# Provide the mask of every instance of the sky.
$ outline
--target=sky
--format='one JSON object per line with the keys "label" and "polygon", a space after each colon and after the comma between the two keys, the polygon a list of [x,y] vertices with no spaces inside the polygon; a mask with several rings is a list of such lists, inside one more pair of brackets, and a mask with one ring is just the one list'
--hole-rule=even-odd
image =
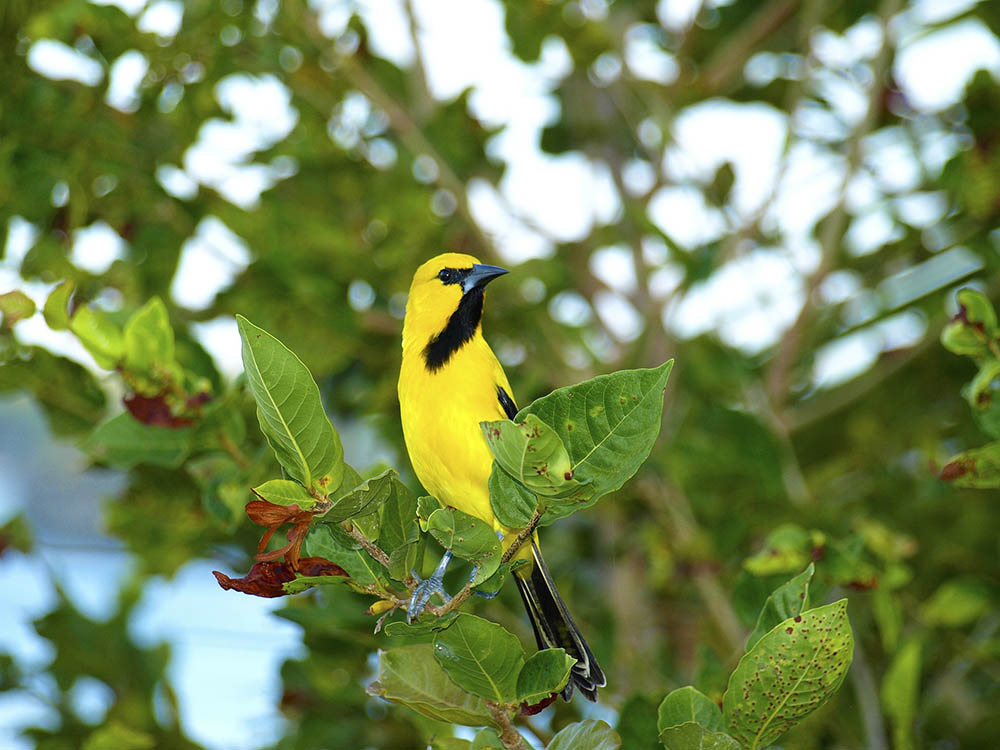
{"label": "sky", "polygon": [[[649,242],[643,253],[654,267],[650,292],[664,300],[663,323],[683,338],[714,329],[726,343],[752,353],[769,347],[796,316],[804,298],[804,278],[818,263],[814,223],[832,208],[844,183],[844,160],[821,143],[864,115],[865,77],[832,74],[820,82],[836,113],[804,110],[792,121],[769,105],[712,100],[684,109],[673,125],[672,145],[660,165],[636,160],[625,176],[626,189],[644,196],[661,168],[672,184],[659,190],[651,202],[651,218],[682,249],[727,235],[734,224],[758,212],[781,231],[783,246],[750,248],[683,295],[671,295],[681,277],[664,246]],[[548,41],[539,62],[529,66],[513,57],[504,32],[501,5],[493,0],[415,0],[420,44],[432,95],[446,101],[471,86],[470,111],[487,125],[505,128],[488,146],[508,166],[498,189],[478,179],[467,187],[472,212],[508,263],[552,254],[555,243],[583,238],[594,225],[615,223],[622,203],[606,170],[579,154],[546,155],[537,146],[542,127],[559,113],[554,91],[571,65],[564,44]],[[97,529],[97,504],[122,485],[115,472],[82,472],[84,460],[74,447],[48,438],[41,417],[27,399],[0,401],[0,522],[24,507],[43,534],[39,552],[29,557],[4,557],[0,576],[0,643],[26,665],[42,665],[52,655],[26,623],[54,606],[53,575],[74,603],[93,617],[107,617],[116,605],[117,585],[129,572],[130,558]],[[302,648],[298,627],[270,615],[275,602],[224,592],[215,585],[209,561],[193,561],[171,580],[153,582],[131,627],[140,644],[167,640],[173,647],[170,675],[189,736],[210,748],[245,750],[261,747],[280,734],[278,666]],[[907,302],[978,267],[975,255],[936,237],[933,227],[947,209],[942,196],[918,191],[917,159],[938,170],[962,143],[930,126],[915,146],[893,128],[871,134],[863,145],[866,170],[846,183],[851,222],[846,243],[856,256],[874,252],[899,231],[889,209],[925,233],[927,246],[940,251],[923,264],[887,281],[880,291],[897,314],[828,345],[818,356],[812,380],[818,388],[834,385],[867,370],[881,351],[914,344],[927,328],[920,315],[902,310]],[[183,199],[201,184],[213,187],[235,204],[252,210],[263,189],[294,174],[294,162],[256,163],[255,153],[286,137],[298,121],[288,93],[274,77],[233,75],[220,85],[216,94],[228,118],[207,121],[180,164],[162,164],[157,175],[165,190]],[[948,21],[975,3],[964,0],[920,0],[893,21],[890,31],[901,47],[893,73],[910,103],[930,117],[954,105],[973,72],[984,67],[1000,77],[1000,41],[977,20]],[[170,293],[177,305],[202,310],[253,260],[252,246],[215,218],[206,218],[186,243]],[[107,71],[83,52],[51,40],[37,40],[28,52],[28,63],[38,74],[106,88],[108,105],[133,111],[146,60],[137,52],[123,54]],[[595,314],[623,342],[637,336],[642,323],[626,297],[636,286],[623,247],[611,245],[595,253],[591,269],[609,285],[592,310],[583,298],[566,292],[549,305],[555,318],[578,323]],[[411,65],[415,52],[399,0],[314,0],[326,34],[340,34],[355,6],[365,21],[375,53],[401,65]],[[811,41],[818,60],[838,70],[857,71],[879,50],[882,33],[872,19],[864,19],[843,35],[820,31]],[[624,60],[602,59],[591,74],[609,81],[623,72],[667,84],[677,75],[677,64],[638,27],[631,31]],[[126,252],[123,242],[111,228],[99,221],[75,234],[71,261],[98,274]],[[15,220],[8,229],[0,289],[23,288],[41,305],[52,286],[22,281],[16,272],[37,231],[25,222]],[[114,0],[144,29],[170,38],[182,21],[183,5],[172,0]],[[239,336],[231,318],[198,324],[196,334],[231,378],[239,373]],[[850,273],[837,272],[819,289],[826,301],[848,301],[847,313],[860,323],[873,316],[878,304]],[[30,478],[58,466],[66,496],[90,498],[69,523],[34,496]],[[730,216],[706,205],[700,192],[684,183],[710,174],[727,159],[736,169]],[[27,343],[40,343],[94,368],[94,363],[70,334],[49,331],[39,315],[18,324],[18,336]],[[12,731],[31,717],[47,715],[43,705],[32,699],[0,697],[0,747],[17,747]],[[777,75],[795,75],[793,61],[764,52],[751,58],[744,75],[763,86]],[[677,29],[690,22],[698,0],[663,1],[657,7],[662,24]],[[78,693],[81,714],[99,720],[109,700],[99,685],[82,685]],[[345,104],[335,139],[351,139],[350,122],[365,116],[363,99]],[[12,424],[35,435],[47,460],[21,454]],[[783,170],[778,167],[790,127],[821,142],[793,145]],[[360,278],[349,293],[351,305],[370,304],[370,288]],[[84,566],[100,566],[104,587],[72,573]],[[653,147],[665,137],[653,125],[640,131]],[[390,146],[372,152],[371,159],[395,159]],[[602,2],[589,2],[586,11],[601,14]],[[51,198],[56,205],[68,197],[57,188]]]}

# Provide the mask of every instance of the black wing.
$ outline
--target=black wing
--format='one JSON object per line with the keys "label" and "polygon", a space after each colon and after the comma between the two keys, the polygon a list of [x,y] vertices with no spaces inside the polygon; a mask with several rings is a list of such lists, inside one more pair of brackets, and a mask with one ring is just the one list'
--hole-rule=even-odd
{"label": "black wing", "polygon": [[498,400],[504,411],[508,419],[513,420],[518,411],[517,407],[513,400],[503,387],[497,384],[497,394]]}

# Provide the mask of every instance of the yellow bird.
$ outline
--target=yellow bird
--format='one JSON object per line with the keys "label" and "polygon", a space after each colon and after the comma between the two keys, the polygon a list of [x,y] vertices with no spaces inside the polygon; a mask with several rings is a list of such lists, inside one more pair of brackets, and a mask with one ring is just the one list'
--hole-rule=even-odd
{"label": "yellow bird", "polygon": [[[510,541],[514,536],[496,518],[490,506],[488,484],[493,459],[480,428],[480,421],[513,418],[517,412],[511,387],[499,361],[483,337],[481,323],[486,283],[508,272],[496,266],[484,265],[468,254],[446,253],[427,261],[417,269],[410,288],[403,328],[403,353],[398,389],[404,438],[414,471],[426,490],[446,506],[450,506],[488,522]],[[514,572],[514,578],[529,615],[539,648],[562,648],[577,661],[561,696],[569,701],[575,685],[589,700],[596,701],[597,689],[606,684],[605,676],[561,598],[540,553],[536,533],[530,545],[525,544],[516,555],[530,562]],[[440,582],[451,554],[447,554],[433,577],[423,582],[411,601],[410,616],[418,614],[433,593],[443,593]]]}

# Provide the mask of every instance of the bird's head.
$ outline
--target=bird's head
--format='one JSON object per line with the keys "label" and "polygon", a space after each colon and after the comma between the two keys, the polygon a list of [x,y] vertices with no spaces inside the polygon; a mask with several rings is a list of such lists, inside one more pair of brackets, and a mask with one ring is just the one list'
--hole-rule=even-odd
{"label": "bird's head", "polygon": [[[504,269],[480,263],[478,259],[470,255],[455,253],[444,253],[429,260],[418,268],[411,283],[404,322],[403,341],[404,348],[412,345],[428,350],[425,354],[429,364],[440,364],[474,335],[480,321],[483,305],[483,288],[491,280],[508,272]],[[438,352],[433,351],[436,342]]]}

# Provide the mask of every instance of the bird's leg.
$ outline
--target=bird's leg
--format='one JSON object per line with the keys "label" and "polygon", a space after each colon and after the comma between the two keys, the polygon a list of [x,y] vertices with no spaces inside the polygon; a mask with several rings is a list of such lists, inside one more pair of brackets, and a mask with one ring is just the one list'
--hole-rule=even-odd
{"label": "bird's leg", "polygon": [[446,550],[440,562],[431,577],[421,580],[414,570],[413,576],[420,582],[413,590],[407,610],[407,621],[411,622],[422,613],[432,595],[439,594],[446,604],[450,599],[443,587],[443,577],[452,557],[452,551]]}

